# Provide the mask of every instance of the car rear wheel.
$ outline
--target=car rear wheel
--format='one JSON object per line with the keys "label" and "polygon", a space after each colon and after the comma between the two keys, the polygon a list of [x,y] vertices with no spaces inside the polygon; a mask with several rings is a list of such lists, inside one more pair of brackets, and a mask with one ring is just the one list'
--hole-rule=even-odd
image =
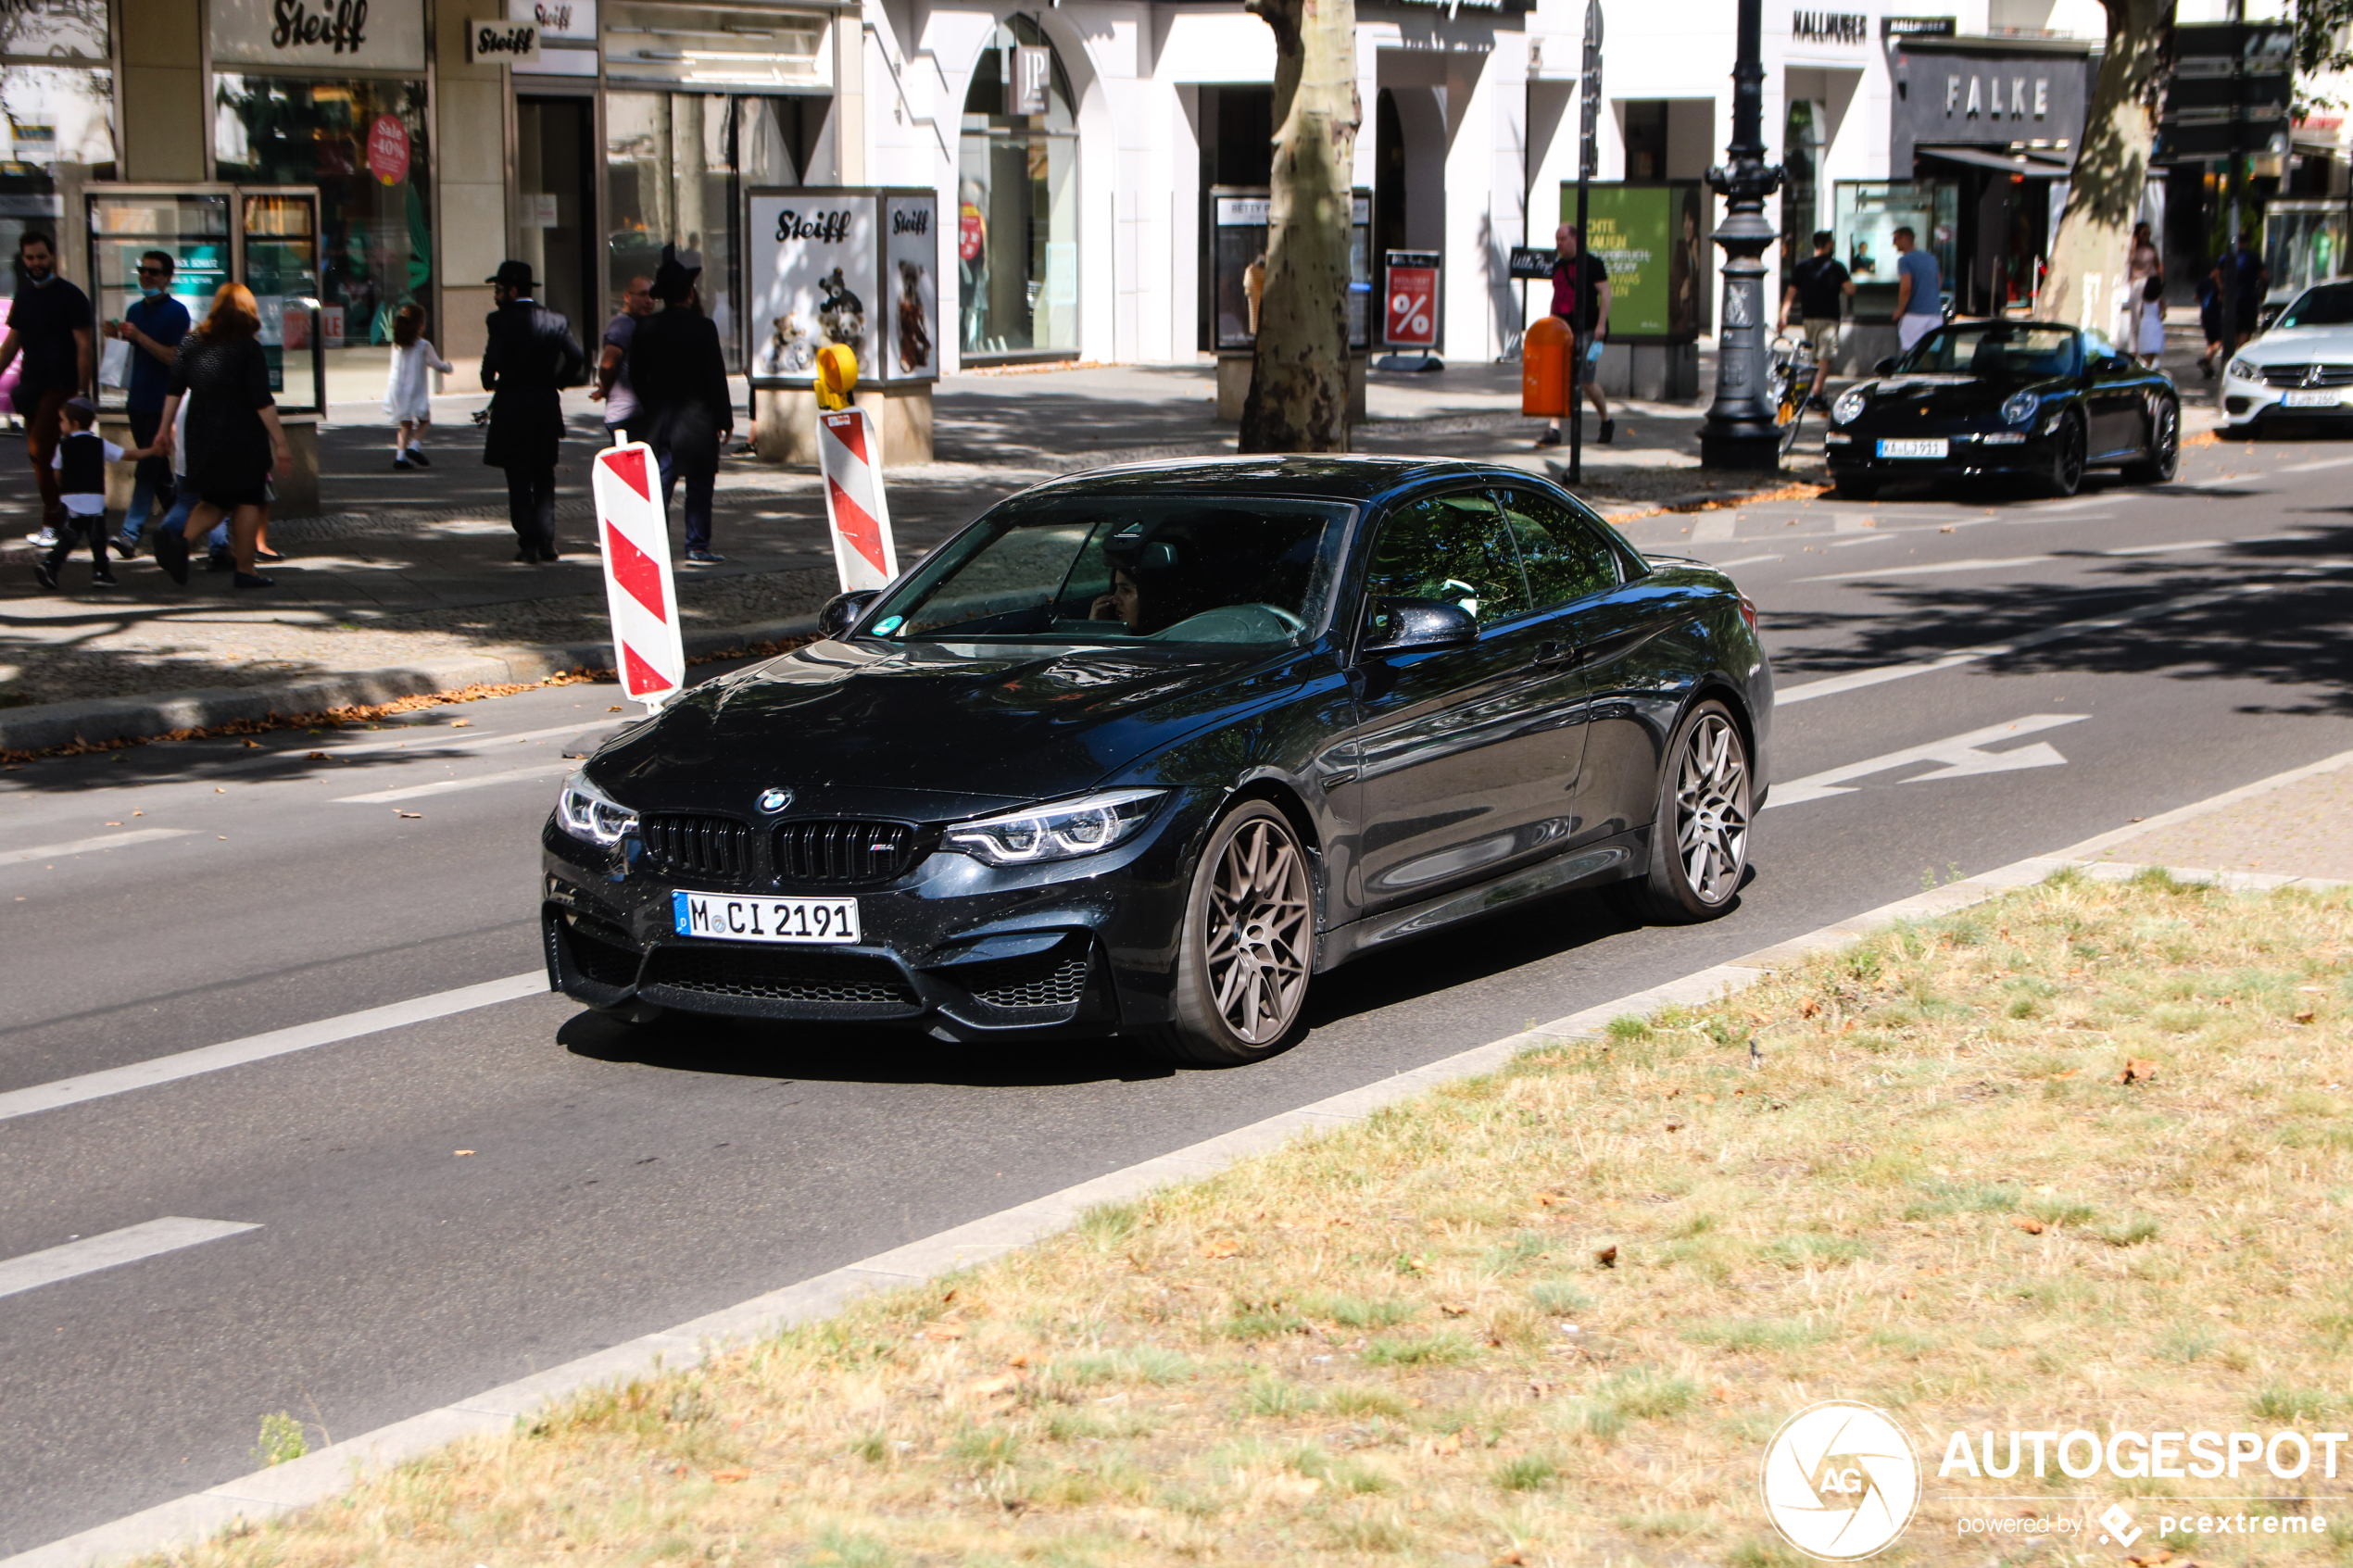
{"label": "car rear wheel", "polygon": [[1178,941],[1172,1022],[1139,1031],[1145,1048],[1169,1061],[1207,1066],[1243,1064],[1272,1056],[1291,1043],[1302,1022],[1315,951],[1315,898],[1305,853],[1287,817],[1265,800],[1241,804],[1217,823],[1195,869]]}
{"label": "car rear wheel", "polygon": [[2171,483],[2178,471],[2180,445],[2180,420],[2178,405],[2171,397],[2158,397],[2150,417],[2150,436],[2145,460],[2126,467],[2123,474],[2129,483],[2146,485]]}
{"label": "car rear wheel", "polygon": [[2048,495],[2058,498],[2070,497],[2078,492],[2085,471],[2087,445],[2084,429],[2080,417],[2070,413],[2064,416],[2056,436],[2051,464],[2045,480],[2044,488]]}
{"label": "car rear wheel", "polygon": [[1724,703],[1712,699],[1698,704],[1683,719],[1667,750],[1646,874],[1617,885],[1612,893],[1626,913],[1650,923],[1690,923],[1715,918],[1732,906],[1745,872],[1752,794],[1749,755],[1739,725]]}

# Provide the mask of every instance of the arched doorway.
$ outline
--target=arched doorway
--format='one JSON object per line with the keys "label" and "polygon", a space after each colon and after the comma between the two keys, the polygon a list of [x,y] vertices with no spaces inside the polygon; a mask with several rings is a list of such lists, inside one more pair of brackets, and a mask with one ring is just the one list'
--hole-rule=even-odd
{"label": "arched doorway", "polygon": [[1079,200],[1078,151],[1072,88],[1057,53],[1033,20],[1017,15],[995,27],[982,48],[964,103],[959,162],[957,246],[961,288],[960,345],[964,363],[1076,357],[1079,327]]}

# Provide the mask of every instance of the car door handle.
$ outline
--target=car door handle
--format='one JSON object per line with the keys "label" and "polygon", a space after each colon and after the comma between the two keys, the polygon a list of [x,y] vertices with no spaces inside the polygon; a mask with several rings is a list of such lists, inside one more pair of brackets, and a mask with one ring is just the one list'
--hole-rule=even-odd
{"label": "car door handle", "polygon": [[1583,649],[1573,645],[1555,641],[1548,641],[1538,645],[1533,661],[1539,665],[1560,664],[1576,665],[1584,662]]}

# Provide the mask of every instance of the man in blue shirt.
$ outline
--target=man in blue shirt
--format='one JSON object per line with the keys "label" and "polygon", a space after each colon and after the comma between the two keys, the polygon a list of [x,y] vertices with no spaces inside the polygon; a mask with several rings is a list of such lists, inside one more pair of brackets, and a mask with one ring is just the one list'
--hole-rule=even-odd
{"label": "man in blue shirt", "polygon": [[1892,236],[1898,254],[1898,294],[1896,323],[1900,346],[1906,351],[1943,321],[1939,267],[1933,256],[1917,247],[1915,232],[1907,226],[1895,228]]}
{"label": "man in blue shirt", "polygon": [[[127,390],[127,408],[134,449],[153,447],[180,344],[192,326],[190,313],[168,290],[175,268],[172,257],[159,250],[146,252],[136,269],[143,297],[130,306],[121,322],[106,324],[107,336],[128,342],[132,347]],[[113,543],[116,552],[126,558],[135,554],[141,534],[155,507],[170,509],[174,500],[174,485],[169,458],[150,456],[137,464],[132,493],[120,534]]]}

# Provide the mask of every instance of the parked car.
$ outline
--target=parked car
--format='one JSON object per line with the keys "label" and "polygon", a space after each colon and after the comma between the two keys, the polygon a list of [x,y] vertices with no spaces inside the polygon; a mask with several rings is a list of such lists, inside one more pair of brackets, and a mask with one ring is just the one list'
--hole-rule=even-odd
{"label": "parked car", "polygon": [[1750,605],[1723,573],[1695,561],[1645,558],[1567,494],[1520,470],[1440,460],[1295,457],[1136,465],[1057,480],[1005,499],[884,590],[834,600],[821,642],[702,684],[599,749],[565,786],[544,831],[544,941],[553,986],[632,1022],[669,1010],[780,1020],[903,1022],[965,1042],[1031,1029],[1122,1033],[1168,1059],[1204,1063],[1252,1061],[1295,1039],[1313,977],[1345,960],[1547,895],[1613,884],[1627,908],[1655,921],[1708,920],[1737,900],[1769,743],[1773,683]]}
{"label": "parked car", "polygon": [[1936,327],[1905,354],[1880,362],[1873,378],[1844,392],[1833,404],[1824,447],[1828,470],[1840,495],[1868,497],[1888,482],[1994,477],[2023,479],[2056,495],[2074,495],[2089,469],[2116,466],[2133,483],[2166,483],[2178,471],[2180,401],[2170,378],[2119,353],[2103,335],[2056,322],[1969,320]]}
{"label": "parked car", "polygon": [[2308,287],[2284,309],[2266,331],[2239,348],[2225,367],[2222,392],[2224,414],[2232,420],[2259,428],[2277,420],[2342,420],[2353,409],[2346,399],[2353,391],[2353,279],[2334,279]]}

